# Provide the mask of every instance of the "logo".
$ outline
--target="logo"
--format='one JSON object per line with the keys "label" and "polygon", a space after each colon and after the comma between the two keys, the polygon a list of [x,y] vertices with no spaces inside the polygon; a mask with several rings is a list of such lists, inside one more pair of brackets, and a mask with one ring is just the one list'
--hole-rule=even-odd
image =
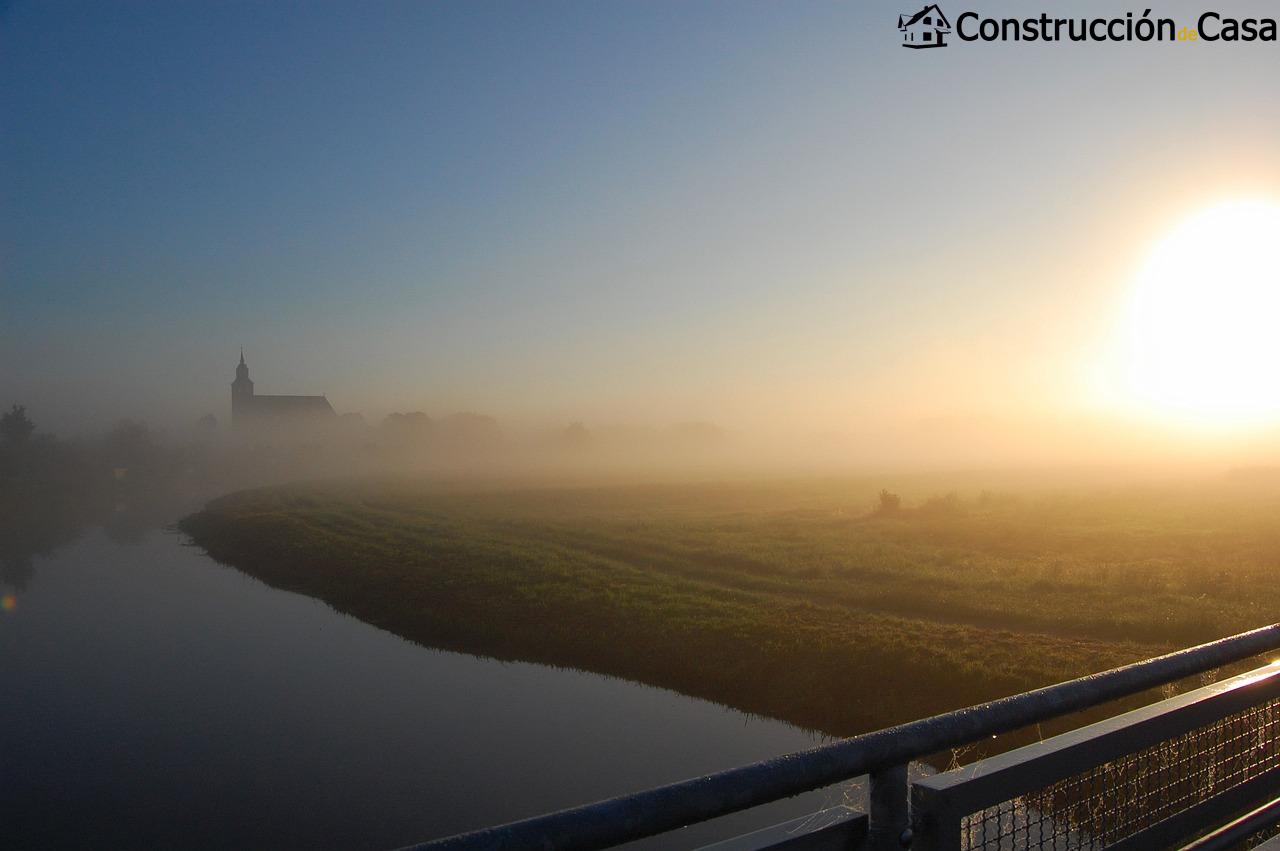
{"label": "logo", "polygon": [[929,4],[910,17],[900,14],[898,21],[898,28],[902,34],[902,47],[916,49],[947,47],[945,37],[952,32],[950,23],[936,4]]}
{"label": "logo", "polygon": [[[1236,18],[1216,12],[1206,12],[1200,15],[1195,26],[1180,26],[1172,17],[1153,18],[1151,8],[1139,13],[1130,11],[1106,17],[1054,17],[1046,12],[1020,17],[992,18],[975,11],[964,11],[957,16],[954,33],[960,42],[1040,42],[1049,43],[1072,42],[1178,43],[1215,42],[1280,42],[1280,22],[1273,18]],[[937,4],[928,4],[917,12],[898,15],[898,29],[902,36],[902,46],[914,49],[947,47],[946,37],[953,33],[952,25]]]}

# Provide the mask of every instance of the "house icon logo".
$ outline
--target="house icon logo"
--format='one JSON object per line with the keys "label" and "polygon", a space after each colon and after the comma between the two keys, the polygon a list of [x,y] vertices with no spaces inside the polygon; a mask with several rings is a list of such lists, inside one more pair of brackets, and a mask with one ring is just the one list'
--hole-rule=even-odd
{"label": "house icon logo", "polygon": [[902,47],[917,49],[946,47],[945,36],[951,32],[951,26],[944,14],[936,4],[930,4],[912,15],[899,15],[898,26],[903,38]]}

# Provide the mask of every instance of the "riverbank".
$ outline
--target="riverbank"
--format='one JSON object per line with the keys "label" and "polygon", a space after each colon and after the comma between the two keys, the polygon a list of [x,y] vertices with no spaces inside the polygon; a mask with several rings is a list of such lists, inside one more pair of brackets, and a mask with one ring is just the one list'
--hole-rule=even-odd
{"label": "riverbank", "polygon": [[217,559],[275,586],[311,595],[354,617],[425,645],[495,657],[579,668],[653,684],[836,735],[846,735],[1054,682],[1266,622],[1268,590],[1241,594],[1269,569],[1270,505],[1245,515],[1229,501],[1148,492],[1027,497],[989,494],[917,501],[917,507],[870,516],[867,485],[829,482],[467,491],[402,480],[272,487],[223,497],[182,522],[182,529]]}

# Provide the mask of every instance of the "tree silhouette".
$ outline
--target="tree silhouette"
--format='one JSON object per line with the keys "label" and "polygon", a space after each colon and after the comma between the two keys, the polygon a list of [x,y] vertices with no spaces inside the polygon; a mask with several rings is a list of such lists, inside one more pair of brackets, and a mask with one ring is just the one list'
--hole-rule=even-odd
{"label": "tree silhouette", "polygon": [[9,412],[0,415],[0,436],[5,444],[22,444],[28,440],[35,429],[35,425],[26,413],[25,406],[14,404]]}

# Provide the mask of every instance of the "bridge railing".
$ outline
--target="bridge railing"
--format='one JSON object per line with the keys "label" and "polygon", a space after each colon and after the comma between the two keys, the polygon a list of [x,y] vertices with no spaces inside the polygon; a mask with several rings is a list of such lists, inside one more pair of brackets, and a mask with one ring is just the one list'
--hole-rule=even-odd
{"label": "bridge railing", "polygon": [[999,851],[1006,848],[1029,849],[1105,848],[1118,850],[1176,847],[1247,808],[1280,794],[1280,669],[1277,663],[1000,755],[912,783],[914,847],[931,851]]}
{"label": "bridge railing", "polygon": [[[1241,780],[1168,815],[1178,819],[1179,830],[1145,834],[1146,839],[1190,838],[1252,804],[1260,794],[1280,795],[1273,766],[1280,730],[1271,721],[1280,687],[1280,666],[1271,667],[976,764],[968,768],[909,784],[906,767],[914,760],[1093,707],[1280,649],[1280,623],[1090,676],[717,773],[550,814],[411,846],[422,851],[504,851],[515,849],[570,851],[604,848],[660,834],[865,775],[871,780],[867,815],[841,809],[720,844],[722,848],[752,848],[955,849],[1161,847],[1141,842],[1147,823],[1131,829],[1116,826],[1115,817],[1089,822],[1083,792],[1095,792],[1091,800],[1121,810],[1116,795],[1153,784],[1157,795],[1179,795],[1176,771],[1244,772]],[[1135,794],[1131,802],[1138,811],[1162,799]],[[1026,825],[1036,823],[1040,844],[1030,843]],[[985,780],[989,770],[1003,772],[1003,782]],[[1137,754],[1138,767],[1123,768],[1125,757]],[[1087,775],[1089,785],[1063,786]]]}

